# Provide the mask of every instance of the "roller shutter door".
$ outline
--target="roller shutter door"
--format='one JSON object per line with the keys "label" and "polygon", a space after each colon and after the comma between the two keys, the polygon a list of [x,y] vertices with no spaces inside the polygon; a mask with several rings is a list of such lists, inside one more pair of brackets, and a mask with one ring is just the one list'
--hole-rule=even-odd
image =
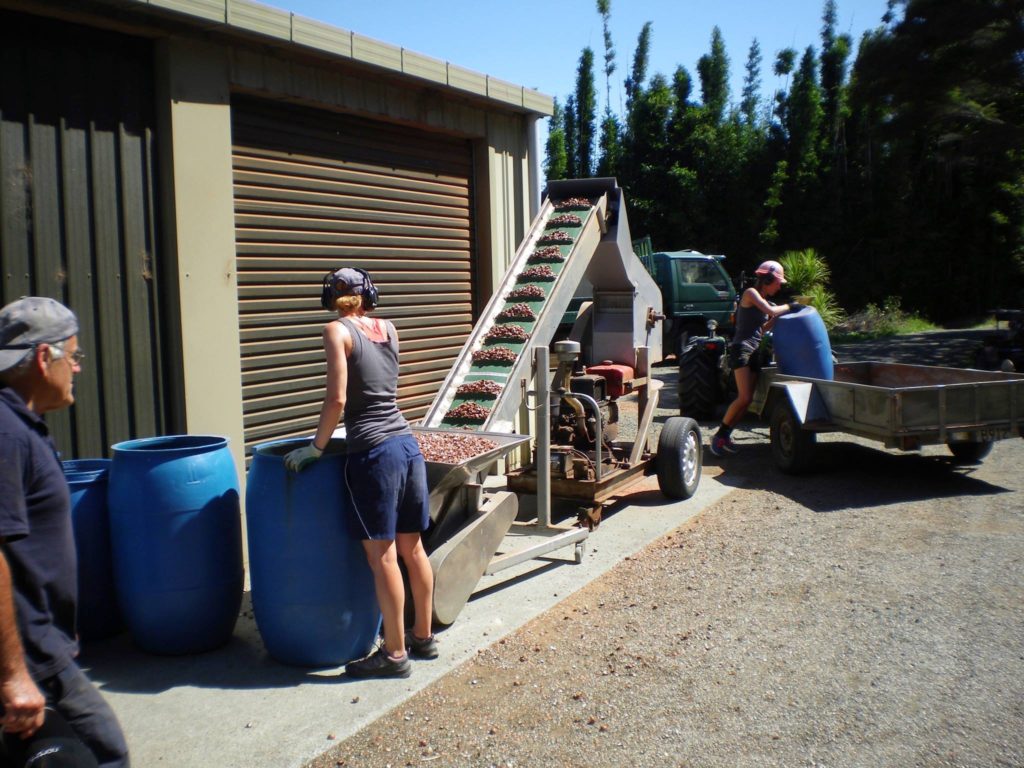
{"label": "roller shutter door", "polygon": [[341,265],[359,266],[371,272],[382,296],[377,315],[394,321],[401,339],[399,405],[413,423],[425,413],[473,326],[473,264],[471,200],[472,154],[468,140],[337,114],[237,98],[233,103],[233,161],[246,452],[256,443],[287,436],[308,435],[315,430],[326,379],[320,329],[329,317],[319,306],[320,280],[327,271]]}

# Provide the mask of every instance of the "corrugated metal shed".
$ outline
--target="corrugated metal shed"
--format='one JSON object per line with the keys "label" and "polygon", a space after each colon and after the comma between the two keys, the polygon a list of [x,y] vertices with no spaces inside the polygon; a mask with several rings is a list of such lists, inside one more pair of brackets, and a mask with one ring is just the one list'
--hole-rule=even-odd
{"label": "corrugated metal shed", "polygon": [[111,443],[136,435],[161,433],[166,421],[162,365],[159,269],[154,198],[154,124],[152,104],[152,51],[145,41],[0,12],[0,282],[3,304],[28,294],[52,296],[72,307],[81,320],[80,344],[88,356],[76,383],[76,406],[47,417],[59,447],[66,456],[104,456]]}

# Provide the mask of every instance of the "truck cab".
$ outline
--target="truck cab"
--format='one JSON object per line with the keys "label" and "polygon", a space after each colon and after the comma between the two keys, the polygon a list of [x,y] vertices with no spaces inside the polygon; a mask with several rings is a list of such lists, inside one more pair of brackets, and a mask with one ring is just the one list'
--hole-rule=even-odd
{"label": "truck cab", "polygon": [[719,332],[729,335],[733,329],[737,292],[723,265],[725,257],[721,255],[708,255],[692,250],[649,253],[640,257],[660,288],[663,299],[664,324],[663,349],[666,353],[672,351],[680,354],[691,336],[701,336],[706,334],[709,320],[715,320]]}

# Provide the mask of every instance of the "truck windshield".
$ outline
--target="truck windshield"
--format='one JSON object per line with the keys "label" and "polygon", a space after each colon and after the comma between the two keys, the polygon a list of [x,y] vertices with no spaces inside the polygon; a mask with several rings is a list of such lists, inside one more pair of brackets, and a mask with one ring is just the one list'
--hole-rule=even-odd
{"label": "truck windshield", "polygon": [[681,283],[692,284],[696,283],[712,285],[716,290],[723,291],[728,290],[726,278],[715,263],[703,261],[694,261],[692,262],[677,262],[678,279]]}

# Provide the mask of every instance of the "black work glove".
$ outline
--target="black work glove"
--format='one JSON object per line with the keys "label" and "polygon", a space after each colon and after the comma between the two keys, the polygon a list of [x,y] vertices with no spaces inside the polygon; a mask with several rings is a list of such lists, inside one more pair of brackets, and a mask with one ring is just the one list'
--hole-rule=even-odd
{"label": "black work glove", "polygon": [[803,304],[793,301],[788,304],[790,312],[798,312],[805,308]]}

